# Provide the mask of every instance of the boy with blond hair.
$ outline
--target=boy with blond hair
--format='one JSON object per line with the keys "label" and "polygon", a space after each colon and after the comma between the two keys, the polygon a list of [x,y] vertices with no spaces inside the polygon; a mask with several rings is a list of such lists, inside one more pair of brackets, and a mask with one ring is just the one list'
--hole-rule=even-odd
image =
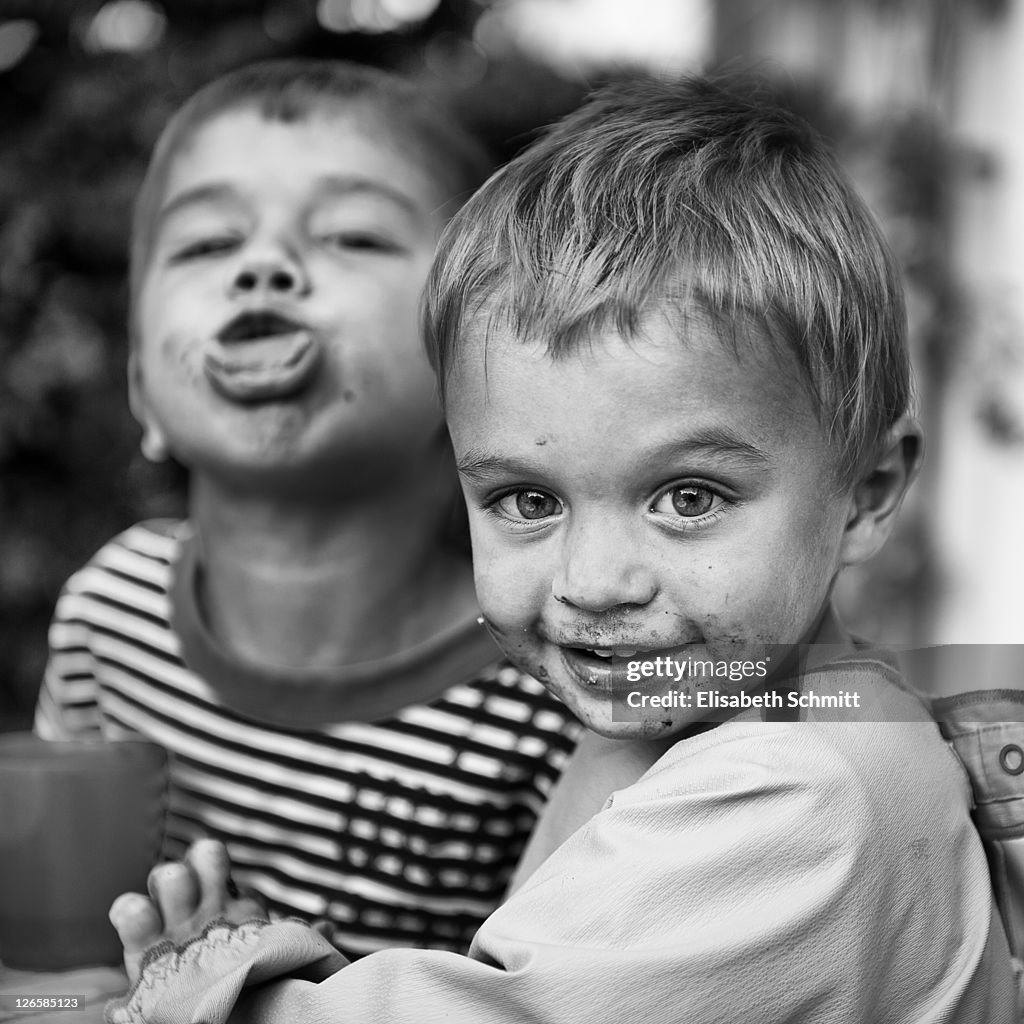
{"label": "boy with blond hair", "polygon": [[[478,596],[489,628],[509,657],[543,681],[592,729],[587,755],[595,765],[614,758],[633,771],[577,830],[552,820],[534,870],[479,930],[467,957],[395,949],[346,966],[298,925],[264,923],[228,896],[224,851],[212,843],[194,847],[182,868],[192,889],[154,879],[154,899],[125,895],[111,909],[137,987],[111,1020],[566,1022],[1006,1022],[1015,1018],[1013,977],[963,774],[920,704],[885,657],[848,638],[830,609],[831,588],[842,567],[867,560],[885,540],[920,457],[920,433],[912,417],[900,276],[875,224],[820,142],[792,115],[705,81],[639,83],[607,89],[487,183],[444,235],[428,289],[428,333],[470,514]],[[584,777],[578,798],[561,802],[577,812],[596,796]]]}

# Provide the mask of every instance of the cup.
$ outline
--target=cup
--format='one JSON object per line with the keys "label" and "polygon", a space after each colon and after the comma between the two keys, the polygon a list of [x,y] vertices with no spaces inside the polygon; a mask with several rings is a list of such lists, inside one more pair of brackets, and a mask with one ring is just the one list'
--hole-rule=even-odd
{"label": "cup", "polygon": [[144,741],[45,741],[26,733],[0,735],[0,962],[8,966],[42,970],[120,963],[123,951],[106,914],[115,897],[126,891],[144,891],[148,873],[159,857],[165,809],[166,756],[162,748]]}

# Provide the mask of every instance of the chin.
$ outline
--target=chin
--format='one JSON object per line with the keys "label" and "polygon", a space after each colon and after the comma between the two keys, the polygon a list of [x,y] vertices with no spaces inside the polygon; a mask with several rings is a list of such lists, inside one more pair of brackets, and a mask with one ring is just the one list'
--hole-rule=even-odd
{"label": "chin", "polygon": [[685,725],[672,722],[626,722],[607,721],[599,723],[584,722],[589,730],[606,739],[624,741],[666,739],[683,730]]}
{"label": "chin", "polygon": [[561,689],[552,686],[552,691],[562,702],[566,704],[588,730],[608,739],[625,741],[663,739],[685,730],[692,722],[687,719],[681,720],[677,717],[659,718],[656,712],[616,712],[611,703],[603,701],[598,702],[586,695],[582,699],[574,689]]}

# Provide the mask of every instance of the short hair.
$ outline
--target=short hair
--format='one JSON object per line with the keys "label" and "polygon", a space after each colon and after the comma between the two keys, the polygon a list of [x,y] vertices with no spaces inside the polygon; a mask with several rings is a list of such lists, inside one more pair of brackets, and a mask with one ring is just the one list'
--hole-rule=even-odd
{"label": "short hair", "polygon": [[449,224],[440,242],[425,294],[425,337],[442,391],[468,331],[503,321],[520,337],[544,342],[552,359],[571,354],[588,338],[613,327],[627,337],[636,335],[646,314],[670,301],[705,310],[727,332],[760,324],[773,344],[791,348],[837,460],[837,479],[847,485],[879,450],[890,427],[909,407],[912,394],[903,292],[898,266],[870,212],[845,178],[829,148],[799,117],[761,98],[759,90],[718,79],[688,78],[672,82],[644,78],[606,86],[491,178]]}
{"label": "short hair", "polygon": [[244,66],[209,83],[188,99],[169,121],[158,140],[136,199],[133,222],[130,271],[133,318],[139,292],[152,254],[156,224],[172,162],[204,125],[226,112],[253,109],[269,122],[298,123],[316,114],[338,109],[372,113],[379,118],[374,129],[410,146],[448,196],[453,211],[477,188],[494,166],[484,146],[464,128],[438,97],[400,75],[357,63],[324,60],[282,59],[264,61]]}

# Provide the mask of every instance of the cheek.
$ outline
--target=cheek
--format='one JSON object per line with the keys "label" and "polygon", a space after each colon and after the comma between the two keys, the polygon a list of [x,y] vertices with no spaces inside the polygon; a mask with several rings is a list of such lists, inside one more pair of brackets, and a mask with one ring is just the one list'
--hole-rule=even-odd
{"label": "cheek", "polygon": [[824,514],[809,517],[780,544],[770,570],[759,582],[760,602],[770,616],[773,604],[776,621],[775,627],[783,641],[791,641],[794,633],[810,626],[829,599],[832,584],[840,566],[838,555],[842,529],[837,518],[825,510]]}
{"label": "cheek", "polygon": [[481,531],[471,526],[471,538],[475,586],[479,603],[484,615],[495,622],[505,624],[507,620],[514,617],[514,610],[519,602],[515,577],[511,575],[499,553],[481,539]]}
{"label": "cheek", "polygon": [[805,588],[826,588],[841,567],[840,555],[846,520],[846,506],[839,502],[825,502],[816,513],[808,514],[790,543],[794,553],[793,566],[803,576]]}
{"label": "cheek", "polygon": [[338,373],[343,393],[359,396],[377,416],[406,424],[431,433],[443,423],[443,411],[437,397],[432,373],[427,365],[419,365],[419,353],[409,352],[401,355],[391,352],[382,360],[379,353],[367,355],[369,362],[361,367],[352,360],[340,360]]}
{"label": "cheek", "polygon": [[195,386],[205,386],[206,381],[199,352],[189,336],[181,332],[171,331],[152,341],[143,343],[141,364],[143,377],[158,389],[163,382],[177,386],[184,384]]}
{"label": "cheek", "polygon": [[440,411],[435,377],[424,349],[416,307],[404,309],[391,307],[381,310],[364,325],[339,329],[338,337],[340,372],[361,379],[363,388],[384,402],[428,404]]}
{"label": "cheek", "polygon": [[335,307],[342,318],[360,319],[378,326],[390,336],[398,337],[406,342],[420,337],[419,313],[422,291],[425,286],[428,266],[406,266],[406,273],[394,273],[379,277],[366,277],[337,287],[348,290],[339,292]]}
{"label": "cheek", "polygon": [[524,627],[535,619],[544,606],[546,595],[550,594],[550,577],[541,558],[530,557],[529,546],[509,545],[495,538],[493,525],[480,522],[479,516],[472,516],[470,525],[475,583],[480,607],[486,617],[499,626],[512,629]]}
{"label": "cheek", "polygon": [[694,618],[701,620],[705,635],[724,643],[752,640],[771,642],[787,640],[813,620],[828,598],[831,583],[839,567],[838,552],[843,520],[829,509],[807,516],[779,516],[777,529],[761,529],[714,552],[699,563],[705,577],[699,580],[683,580],[682,607],[691,607]]}

